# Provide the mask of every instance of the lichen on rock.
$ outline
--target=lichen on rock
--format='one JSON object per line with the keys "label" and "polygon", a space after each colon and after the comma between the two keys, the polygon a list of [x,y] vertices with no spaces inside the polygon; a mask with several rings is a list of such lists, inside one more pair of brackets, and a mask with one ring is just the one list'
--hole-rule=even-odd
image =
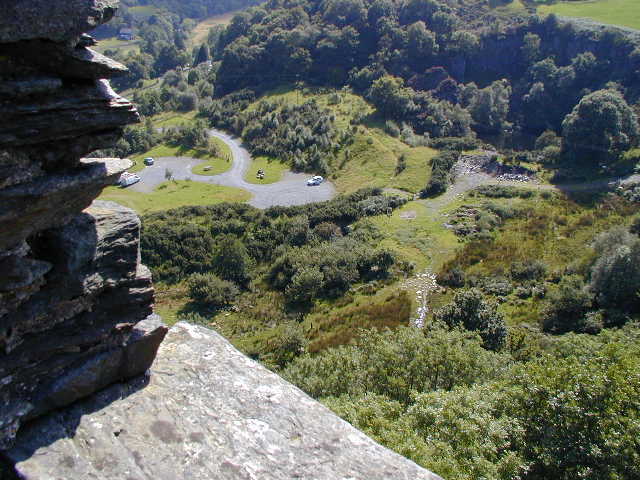
{"label": "lichen on rock", "polygon": [[[327,479],[388,480],[392,479],[441,480],[438,476],[378,444],[295,387],[238,351],[221,336],[206,328],[181,322],[171,329],[161,346],[149,376],[111,387],[85,401],[36,421],[21,432],[17,447],[7,452],[21,478],[29,480],[48,478],[48,473],[55,471],[58,478],[244,480]],[[72,427],[73,437],[65,434]]]}

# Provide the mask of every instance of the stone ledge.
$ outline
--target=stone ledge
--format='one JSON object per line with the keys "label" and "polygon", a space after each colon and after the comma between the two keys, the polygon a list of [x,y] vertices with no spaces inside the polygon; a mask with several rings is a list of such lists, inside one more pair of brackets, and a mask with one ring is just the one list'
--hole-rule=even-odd
{"label": "stone ledge", "polygon": [[160,348],[149,377],[111,387],[84,401],[36,421],[19,432],[16,447],[6,453],[21,477],[27,479],[79,478],[112,479],[118,478],[153,479],[257,479],[345,479],[380,480],[384,479],[439,480],[438,476],[376,443],[298,389],[239,352],[217,333],[206,328],[181,322],[171,329]]}

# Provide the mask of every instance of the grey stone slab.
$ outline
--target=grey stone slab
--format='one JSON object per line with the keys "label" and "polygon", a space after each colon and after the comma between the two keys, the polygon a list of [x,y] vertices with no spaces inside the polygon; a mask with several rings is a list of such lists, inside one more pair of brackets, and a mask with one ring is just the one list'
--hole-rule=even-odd
{"label": "grey stone slab", "polygon": [[441,478],[376,443],[295,387],[239,352],[217,333],[206,328],[181,322],[171,329],[160,348],[148,380],[140,379],[112,387],[74,406],[41,418],[20,432],[15,448],[8,452],[22,478],[30,480],[76,479],[128,479],[132,480],[225,479],[304,479],[377,480],[387,479],[436,480]]}

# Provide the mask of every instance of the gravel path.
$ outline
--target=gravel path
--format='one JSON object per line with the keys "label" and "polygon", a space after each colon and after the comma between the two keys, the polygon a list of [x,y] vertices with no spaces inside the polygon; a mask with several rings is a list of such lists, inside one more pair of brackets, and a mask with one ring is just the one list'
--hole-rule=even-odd
{"label": "gravel path", "polygon": [[249,203],[258,208],[266,208],[277,205],[285,206],[298,205],[329,200],[335,196],[336,192],[331,182],[325,182],[321,185],[308,187],[305,182],[311,175],[293,173],[289,171],[285,173],[281,181],[272,184],[262,185],[248,183],[244,179],[245,172],[251,166],[251,157],[249,153],[241,144],[239,140],[223,132],[215,130],[210,130],[210,135],[223,141],[230,147],[233,158],[233,164],[230,170],[222,174],[213,176],[205,176],[193,174],[190,169],[203,161],[187,157],[164,157],[156,158],[155,165],[146,168],[138,173],[142,181],[127,188],[138,192],[149,193],[165,180],[165,169],[172,170],[174,179],[179,180],[189,179],[196,181],[239,188],[249,191],[253,196]]}

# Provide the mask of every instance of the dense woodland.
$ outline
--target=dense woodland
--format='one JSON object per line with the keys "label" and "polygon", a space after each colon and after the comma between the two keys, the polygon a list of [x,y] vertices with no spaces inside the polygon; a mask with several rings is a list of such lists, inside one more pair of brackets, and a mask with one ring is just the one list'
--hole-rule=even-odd
{"label": "dense woodland", "polygon": [[[638,96],[637,76],[640,68],[640,49],[631,38],[613,29],[587,29],[558,21],[555,17],[492,17],[482,2],[415,0],[405,2],[348,0],[319,2],[299,1],[282,3],[275,0],[237,14],[226,29],[221,26],[211,29],[207,42],[188,51],[185,42],[191,21],[173,13],[153,15],[140,27],[141,51],[121,58],[133,72],[116,84],[121,88],[131,88],[145,79],[162,77],[158,88],[142,89],[133,95],[143,114],[151,115],[164,111],[198,109],[212,124],[243,136],[254,153],[280,156],[298,170],[327,172],[331,151],[346,146],[350,132],[334,129],[329,112],[317,112],[311,107],[286,107],[264,103],[256,111],[243,111],[262,92],[284,83],[350,89],[364,96],[376,109],[376,116],[416,144],[428,144],[440,138],[480,138],[504,148],[526,150],[518,159],[536,161],[549,166],[581,164],[587,168],[616,164],[622,154],[637,144],[640,132],[636,115]],[[354,123],[372,120],[355,118]]]}
{"label": "dense woodland", "polygon": [[[416,238],[388,230],[392,216],[408,199],[369,188],[321,204],[263,210],[236,204],[184,208],[143,217],[142,255],[160,284],[189,298],[178,317],[217,328],[239,348],[275,370],[377,440],[448,479],[640,479],[640,353],[638,349],[640,304],[640,186],[622,185],[612,191],[567,188],[563,191],[486,185],[457,198],[445,215],[446,230],[455,234],[453,254],[438,260],[438,231]],[[638,162],[640,46],[615,29],[588,29],[550,17],[498,14],[494,7],[511,3],[474,0],[272,0],[237,14],[228,27],[213,27],[205,44],[185,48],[192,18],[217,12],[195,2],[161,2],[166,9],[140,23],[141,51],[119,56],[133,71],[117,87],[129,89],[145,117],[169,111],[198,112],[198,122],[160,135],[151,122],[128,129],[116,153],[143,152],[161,141],[206,148],[206,128],[210,125],[238,134],[253,154],[280,158],[296,170],[332,174],[350,161],[362,128],[378,128],[412,148],[428,146],[437,150],[425,166],[431,172],[421,196],[440,198],[454,179],[451,171],[462,153],[493,145],[499,150],[495,161],[535,169],[554,182],[598,182],[600,178],[631,173]],[[401,284],[416,273],[404,244],[417,245],[436,267],[439,290],[433,293],[423,330],[409,325],[416,306]],[[327,107],[313,99],[291,102],[260,98],[265,91],[284,85],[331,94]],[[371,110],[350,112],[349,122],[339,121],[333,109],[349,93],[365,98]],[[406,159],[399,155],[396,174],[406,168]]]}
{"label": "dense woodland", "polygon": [[[509,130],[532,132],[538,135],[548,128],[561,134],[565,118],[586,94],[607,88],[618,91],[633,104],[638,94],[636,78],[640,51],[633,42],[615,31],[578,31],[569,24],[560,24],[553,16],[508,22],[495,21],[490,27],[467,22],[461,16],[465,4],[456,1],[414,0],[405,2],[341,0],[322,2],[298,2],[283,4],[273,1],[236,16],[215,47],[215,58],[221,60],[215,82],[218,95],[244,87],[261,88],[291,77],[317,84],[340,86],[347,84],[367,95],[385,118],[408,122],[420,133],[426,132],[433,136],[465,136],[471,133],[496,134]],[[606,102],[620,103],[607,97]]]}

